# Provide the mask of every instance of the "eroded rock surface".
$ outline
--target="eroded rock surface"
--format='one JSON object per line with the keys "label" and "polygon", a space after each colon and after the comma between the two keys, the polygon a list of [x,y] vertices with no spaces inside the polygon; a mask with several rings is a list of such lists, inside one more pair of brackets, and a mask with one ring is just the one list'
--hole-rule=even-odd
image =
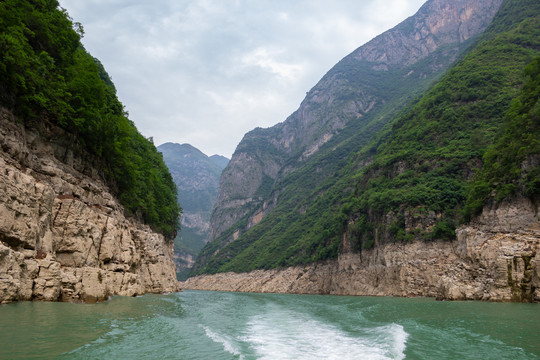
{"label": "eroded rock surface", "polygon": [[134,296],[146,293],[172,292],[178,289],[172,257],[172,243],[166,242],[163,236],[154,232],[150,228],[124,216],[123,208],[111,194],[108,187],[100,180],[99,167],[95,166],[87,155],[73,153],[75,139],[55,128],[25,129],[8,111],[0,109],[0,303],[22,300],[71,301],[93,302],[105,300],[112,295]]}

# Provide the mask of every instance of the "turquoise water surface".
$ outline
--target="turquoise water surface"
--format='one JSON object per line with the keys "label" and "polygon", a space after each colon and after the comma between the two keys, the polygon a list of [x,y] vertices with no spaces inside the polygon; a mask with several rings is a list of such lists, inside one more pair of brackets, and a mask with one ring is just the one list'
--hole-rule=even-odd
{"label": "turquoise water surface", "polygon": [[442,302],[426,299],[255,294],[186,291],[168,295],[149,295],[135,298],[115,297],[103,304],[85,304],[24,302],[0,306],[0,359],[340,359],[540,359],[540,304],[516,304],[469,302]]}

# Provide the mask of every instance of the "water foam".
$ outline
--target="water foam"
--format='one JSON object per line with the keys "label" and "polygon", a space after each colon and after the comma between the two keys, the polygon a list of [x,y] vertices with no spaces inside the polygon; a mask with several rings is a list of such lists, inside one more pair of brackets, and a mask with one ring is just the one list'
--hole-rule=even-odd
{"label": "water foam", "polygon": [[225,351],[233,355],[239,356],[239,359],[244,359],[240,351],[237,346],[235,346],[234,340],[230,337],[226,335],[215,332],[206,326],[201,326],[205,331],[207,337],[208,337],[215,342],[221,344]]}
{"label": "water foam", "polygon": [[381,337],[384,342],[392,345],[389,349],[389,354],[391,359],[396,359],[401,360],[405,358],[406,343],[409,335],[404,329],[403,326],[393,323],[392,324],[385,326],[377,328],[383,334]]}
{"label": "water foam", "polygon": [[362,330],[355,334],[347,333],[333,325],[324,323],[315,319],[308,318],[304,315],[295,313],[288,313],[279,315],[270,313],[263,315],[253,316],[249,322],[242,340],[248,342],[255,351],[259,359],[309,359],[318,358],[343,360],[360,358],[370,360],[404,359],[407,339],[408,335],[401,325],[394,324]]}

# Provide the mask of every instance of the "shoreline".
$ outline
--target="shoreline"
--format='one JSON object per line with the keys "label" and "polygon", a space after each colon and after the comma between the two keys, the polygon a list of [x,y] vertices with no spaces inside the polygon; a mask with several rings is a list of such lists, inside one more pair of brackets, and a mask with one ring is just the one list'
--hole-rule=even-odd
{"label": "shoreline", "polygon": [[182,289],[234,292],[357,296],[428,297],[438,300],[476,300],[498,302],[540,302],[540,230],[533,229],[508,232],[483,230],[470,225],[457,229],[457,240],[450,242],[439,241],[433,242],[391,243],[360,253],[341,253],[337,259],[300,266],[268,270],[257,270],[247,273],[219,273],[211,275],[200,275],[179,283]]}

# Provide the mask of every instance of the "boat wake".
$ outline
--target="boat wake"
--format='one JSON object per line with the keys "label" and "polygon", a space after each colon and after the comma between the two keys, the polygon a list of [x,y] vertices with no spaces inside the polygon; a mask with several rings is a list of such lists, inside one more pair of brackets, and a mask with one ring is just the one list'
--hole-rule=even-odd
{"label": "boat wake", "polygon": [[225,351],[233,355],[239,356],[239,360],[243,360],[244,358],[236,344],[236,340],[229,336],[224,334],[220,334],[212,330],[206,326],[201,326],[205,331],[207,337],[208,337],[216,343],[218,343],[222,345]]}
{"label": "boat wake", "polygon": [[[271,312],[263,314],[252,316],[247,323],[242,335],[236,337],[217,332],[203,325],[207,336],[215,342],[222,344],[225,351],[240,358],[275,359],[312,359],[317,358],[345,360],[350,359],[382,360],[391,359],[404,359],[408,335],[401,325],[395,324],[359,328],[352,331],[345,331],[333,325],[293,312]],[[242,349],[250,349],[248,353],[242,351]]]}
{"label": "boat wake", "polygon": [[392,324],[385,326],[362,329],[353,333],[346,332],[335,326],[312,319],[307,319],[294,314],[290,314],[286,317],[281,316],[261,315],[253,317],[247,328],[247,334],[243,337],[255,350],[259,359],[311,359],[315,358],[334,359],[356,359],[360,358],[369,360],[398,359],[403,359],[408,335],[400,325]]}

